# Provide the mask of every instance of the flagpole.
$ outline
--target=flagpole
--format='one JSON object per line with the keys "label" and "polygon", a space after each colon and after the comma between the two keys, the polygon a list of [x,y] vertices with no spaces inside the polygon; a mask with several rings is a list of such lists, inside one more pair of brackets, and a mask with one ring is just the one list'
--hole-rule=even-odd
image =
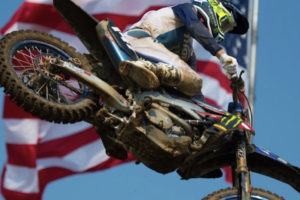
{"label": "flagpole", "polygon": [[259,0],[251,0],[251,12],[249,12],[249,17],[251,20],[251,38],[249,44],[248,42],[250,49],[250,55],[249,64],[250,68],[249,75],[249,91],[248,95],[250,106],[251,104],[252,112],[253,112],[255,97],[255,75],[256,71],[257,43],[257,38],[258,18],[258,14],[259,4]]}

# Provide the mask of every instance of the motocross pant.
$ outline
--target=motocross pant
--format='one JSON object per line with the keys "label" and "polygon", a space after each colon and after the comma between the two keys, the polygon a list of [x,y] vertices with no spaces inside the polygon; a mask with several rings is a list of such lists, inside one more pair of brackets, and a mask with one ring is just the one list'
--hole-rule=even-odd
{"label": "motocross pant", "polygon": [[169,64],[177,68],[181,68],[183,73],[182,76],[183,77],[181,83],[176,86],[179,91],[189,96],[193,96],[201,92],[202,84],[202,78],[185,62],[176,54],[167,49],[164,45],[158,42],[149,35],[145,35],[133,36],[125,32],[125,36],[127,40],[136,52],[149,61],[156,62],[160,62]]}

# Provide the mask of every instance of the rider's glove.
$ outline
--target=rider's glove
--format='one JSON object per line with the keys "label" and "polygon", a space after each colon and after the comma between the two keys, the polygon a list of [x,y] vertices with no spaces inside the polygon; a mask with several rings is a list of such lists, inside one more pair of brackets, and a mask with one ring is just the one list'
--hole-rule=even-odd
{"label": "rider's glove", "polygon": [[220,61],[222,66],[225,70],[228,77],[228,78],[232,79],[230,78],[237,74],[237,68],[238,64],[236,59],[235,58],[230,56],[225,53],[220,56]]}

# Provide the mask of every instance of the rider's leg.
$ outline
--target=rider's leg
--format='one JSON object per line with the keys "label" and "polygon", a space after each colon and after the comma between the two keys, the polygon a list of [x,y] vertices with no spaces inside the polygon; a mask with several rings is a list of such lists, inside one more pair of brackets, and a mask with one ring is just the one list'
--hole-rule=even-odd
{"label": "rider's leg", "polygon": [[148,61],[123,61],[119,67],[120,73],[128,77],[138,84],[142,87],[148,89],[156,88],[161,84],[176,87],[178,90],[187,95],[192,96],[196,94],[201,90],[202,84],[202,80],[200,76],[193,70],[183,61],[181,60],[179,56],[170,51],[163,45],[155,41],[150,37],[146,37],[138,38],[127,36],[127,39],[134,49],[139,53],[151,59],[160,62],[155,64]]}

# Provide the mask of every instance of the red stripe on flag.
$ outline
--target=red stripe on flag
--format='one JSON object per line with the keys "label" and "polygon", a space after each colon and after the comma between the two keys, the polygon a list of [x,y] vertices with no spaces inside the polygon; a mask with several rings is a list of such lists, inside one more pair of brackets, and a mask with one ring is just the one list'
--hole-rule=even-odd
{"label": "red stripe on flag", "polygon": [[38,174],[39,178],[39,189],[42,194],[47,184],[58,179],[66,177],[71,175],[78,174],[78,173],[72,171],[65,168],[53,167],[49,168],[47,168],[40,170]]}
{"label": "red stripe on flag", "polygon": [[8,157],[7,163],[20,166],[24,166],[32,168],[36,167],[36,145],[30,145],[12,144],[6,144]]}
{"label": "red stripe on flag", "polygon": [[11,101],[9,97],[7,96],[6,95],[4,101],[3,118],[8,119],[22,119],[27,118],[31,119],[35,119],[37,118],[31,115],[31,114],[27,112],[23,109],[17,106],[15,102]]}
{"label": "red stripe on flag", "polygon": [[37,152],[37,157],[39,158],[54,157],[62,157],[81,147],[97,140],[101,138],[99,136],[92,127],[79,133],[73,134],[69,136],[42,143],[39,143],[37,147],[38,151]]}
{"label": "red stripe on flag", "polygon": [[229,166],[225,167],[224,166],[223,170],[225,173],[225,179],[227,183],[232,184],[233,180],[232,179],[232,168]]}
{"label": "red stripe on flag", "polygon": [[59,21],[63,21],[59,14],[52,5],[48,5],[36,3],[24,2],[11,19],[1,30],[1,34],[3,34],[12,26],[16,23],[19,22],[30,23],[42,25],[46,25],[50,28],[56,28],[58,24]]}
{"label": "red stripe on flag", "polygon": [[221,108],[221,107],[220,104],[219,106],[217,102],[212,99],[209,98],[205,98],[206,103],[210,104],[217,107]]}
{"label": "red stripe on flag", "polygon": [[[12,18],[1,30],[1,34],[3,34],[16,23],[25,23],[38,25],[42,26],[59,31],[67,33],[74,34],[71,29],[52,5],[48,5],[36,3],[25,2],[15,14]],[[92,16],[99,20],[103,20],[109,17],[122,31],[126,28],[128,24],[132,24],[138,21],[142,15],[150,10],[155,10],[160,8],[163,6],[152,6],[147,9],[139,16],[133,16],[123,15],[108,13],[100,13]]]}

